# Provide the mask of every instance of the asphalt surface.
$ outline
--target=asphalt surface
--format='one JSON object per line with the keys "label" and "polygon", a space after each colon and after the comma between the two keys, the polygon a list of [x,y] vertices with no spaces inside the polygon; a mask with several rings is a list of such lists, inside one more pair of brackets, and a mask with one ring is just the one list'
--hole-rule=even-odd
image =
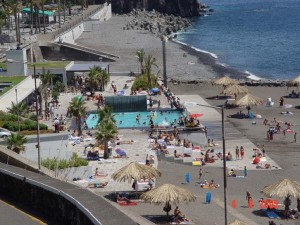
{"label": "asphalt surface", "polygon": [[30,215],[31,214],[25,211],[24,211],[17,206],[9,202],[7,202],[0,197],[0,210],[1,214],[0,219],[0,224],[11,225],[16,225],[20,224],[25,225],[36,225],[47,224],[34,216]]}

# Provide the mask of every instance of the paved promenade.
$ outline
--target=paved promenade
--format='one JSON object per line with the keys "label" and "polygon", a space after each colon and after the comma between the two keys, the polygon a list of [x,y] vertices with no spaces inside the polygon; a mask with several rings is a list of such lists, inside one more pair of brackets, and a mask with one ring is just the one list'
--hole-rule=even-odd
{"label": "paved promenade", "polygon": [[[24,80],[14,87],[4,94],[5,95],[0,96],[0,110],[6,112],[8,107],[11,107],[12,102],[15,103],[16,103],[16,93],[15,89],[17,89],[17,92],[18,102],[24,101],[23,100],[34,91],[34,78],[33,80],[31,76],[29,76],[24,79]],[[40,84],[40,80],[38,79],[37,79],[37,86],[38,88]]]}

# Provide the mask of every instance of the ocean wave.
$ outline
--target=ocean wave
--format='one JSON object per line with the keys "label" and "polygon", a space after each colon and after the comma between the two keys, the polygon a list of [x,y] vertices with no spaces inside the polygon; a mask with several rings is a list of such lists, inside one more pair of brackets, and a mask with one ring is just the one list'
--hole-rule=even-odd
{"label": "ocean wave", "polygon": [[216,59],[218,59],[218,56],[216,54],[203,50],[190,45],[180,41],[176,40],[173,40],[178,43],[189,47],[199,52],[205,53],[210,55],[211,56]]}
{"label": "ocean wave", "polygon": [[253,80],[258,81],[262,79],[262,78],[259,77],[254,74],[253,74],[250,72],[246,70],[245,73],[248,74],[247,78]]}

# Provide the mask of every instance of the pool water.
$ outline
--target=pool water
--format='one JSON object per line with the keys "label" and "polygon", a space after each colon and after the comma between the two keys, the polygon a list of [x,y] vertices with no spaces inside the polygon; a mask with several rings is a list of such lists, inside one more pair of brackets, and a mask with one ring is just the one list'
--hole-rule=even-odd
{"label": "pool water", "polygon": [[[157,111],[135,112],[113,113],[118,128],[141,128],[149,126],[149,123],[151,116],[154,123],[154,125],[165,126],[169,125],[176,119],[178,122],[179,117],[183,115],[183,112],[180,110],[164,110],[162,111]],[[96,114],[89,114],[89,115],[86,121],[89,129],[95,129],[97,125],[98,119],[98,115]],[[140,121],[138,124],[136,120],[137,115],[140,115]]]}

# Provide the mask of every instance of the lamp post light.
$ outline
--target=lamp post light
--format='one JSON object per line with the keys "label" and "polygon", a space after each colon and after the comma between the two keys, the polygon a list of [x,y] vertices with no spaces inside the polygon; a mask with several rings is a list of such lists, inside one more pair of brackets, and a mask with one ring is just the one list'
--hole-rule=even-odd
{"label": "lamp post light", "polygon": [[[36,74],[36,66],[33,62],[32,64],[34,69],[33,79],[34,77],[34,86],[36,102],[36,113],[37,131],[36,129],[37,137],[37,143],[36,147],[38,151],[38,169],[40,172],[41,166],[40,147],[40,131],[39,120],[38,103],[38,96],[37,87],[36,78],[38,77]],[[26,62],[17,61],[12,59],[11,59],[7,59],[7,62],[10,63],[16,63],[29,64]],[[17,93],[17,89],[15,89],[16,94],[16,98],[17,104],[18,105]],[[19,122],[19,115],[18,117],[18,124]],[[20,125],[19,127],[19,133],[20,131]],[[19,109],[18,107],[18,111],[19,113]]]}
{"label": "lamp post light", "polygon": [[33,78],[34,78],[35,95],[36,105],[36,115],[37,131],[37,143],[36,147],[38,151],[38,170],[42,169],[41,168],[41,164],[40,149],[40,133],[39,118],[38,101],[37,82],[36,84],[36,80],[37,77],[36,72],[36,66],[37,65],[33,64],[34,70]]}
{"label": "lamp post light", "polygon": [[222,136],[223,154],[223,175],[224,193],[224,224],[226,225],[228,224],[227,219],[227,185],[226,168],[226,154],[225,139],[225,135],[224,118],[224,106],[220,107],[207,105],[197,104],[199,106],[211,108],[217,109],[221,109],[222,125]]}
{"label": "lamp post light", "polygon": [[167,40],[166,36],[162,35],[161,36],[162,45],[163,61],[163,75],[164,85],[167,89],[167,78],[166,63],[166,44]]}
{"label": "lamp post light", "polygon": [[18,96],[17,88],[15,88],[16,97],[16,101],[17,113],[18,127],[18,133],[20,133],[20,124],[19,111]]}

